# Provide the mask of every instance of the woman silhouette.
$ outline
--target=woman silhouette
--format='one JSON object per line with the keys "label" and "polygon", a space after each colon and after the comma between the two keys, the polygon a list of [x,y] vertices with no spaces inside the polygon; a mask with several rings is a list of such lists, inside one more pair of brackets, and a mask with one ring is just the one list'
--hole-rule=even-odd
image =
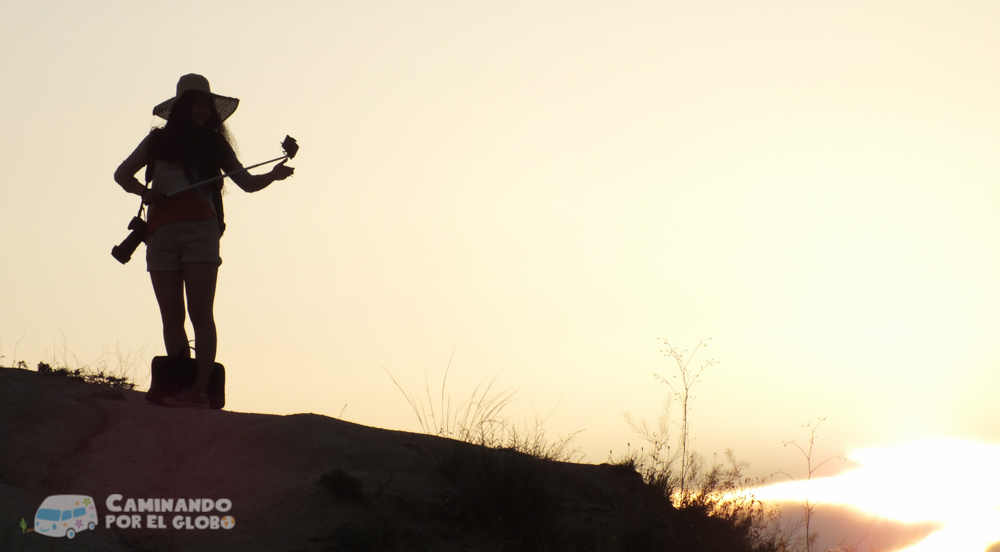
{"label": "woman silhouette", "polygon": [[[228,133],[223,123],[237,108],[239,99],[212,94],[206,77],[189,73],[179,79],[174,97],[156,106],[152,113],[167,120],[165,127],[153,129],[115,172],[115,181],[126,191],[140,196],[148,206],[146,252],[147,267],[161,315],[165,348],[169,356],[190,357],[190,350],[185,325],[185,297],[195,336],[196,379],[193,385],[162,401],[169,406],[208,408],[207,389],[217,350],[217,336],[214,318],[214,301],[219,264],[219,241],[225,227],[221,200],[222,179],[213,186],[203,186],[168,197],[172,193],[198,182],[243,168],[231,146]],[[266,174],[252,175],[245,171],[229,176],[245,192],[255,192],[292,175],[294,170],[283,161]],[[134,175],[145,165],[147,182],[153,182],[147,189]]]}

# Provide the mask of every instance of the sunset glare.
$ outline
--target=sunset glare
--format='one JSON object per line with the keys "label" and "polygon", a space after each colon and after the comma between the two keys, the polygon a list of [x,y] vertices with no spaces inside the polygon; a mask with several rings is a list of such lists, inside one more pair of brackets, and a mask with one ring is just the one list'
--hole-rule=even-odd
{"label": "sunset glare", "polygon": [[[844,505],[872,515],[912,524],[927,522],[940,524],[940,528],[918,543],[903,549],[907,552],[926,552],[985,551],[988,546],[1000,540],[1000,476],[995,469],[1000,463],[1000,446],[974,441],[939,438],[893,446],[862,449],[849,453],[848,458],[861,465],[839,475],[803,481],[781,483],[756,489],[754,493],[759,500],[772,501]],[[955,469],[957,461],[969,467],[965,469]]]}

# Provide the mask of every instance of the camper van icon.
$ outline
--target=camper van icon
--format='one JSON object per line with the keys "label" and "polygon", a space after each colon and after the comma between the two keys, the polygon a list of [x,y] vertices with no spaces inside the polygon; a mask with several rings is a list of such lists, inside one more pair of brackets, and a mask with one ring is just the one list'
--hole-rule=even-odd
{"label": "camper van icon", "polygon": [[71,539],[79,532],[88,529],[93,530],[98,522],[98,514],[92,498],[84,495],[54,495],[46,498],[37,510],[35,517],[34,532],[53,537],[65,537]]}

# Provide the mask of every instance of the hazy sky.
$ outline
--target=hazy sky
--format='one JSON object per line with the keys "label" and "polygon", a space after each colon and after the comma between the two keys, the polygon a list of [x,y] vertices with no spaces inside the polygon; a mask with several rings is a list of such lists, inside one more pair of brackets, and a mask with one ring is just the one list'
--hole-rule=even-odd
{"label": "hazy sky", "polygon": [[87,363],[110,349],[162,354],[159,319],[141,250],[123,267],[110,256],[139,204],[112,181],[112,172],[158,120],[150,109],[173,94],[178,76],[192,71],[207,76],[215,92],[242,99],[229,125],[245,165],[276,157],[286,133],[300,141],[295,177],[251,196],[229,185],[218,296],[219,360],[228,367],[228,406],[235,410],[276,413],[318,412],[377,427],[417,430],[416,418],[382,367],[415,392],[439,380],[450,357],[453,399],[466,399],[476,383],[503,370],[497,385],[520,390],[511,414],[547,416],[551,434],[582,430],[576,441],[593,463],[638,442],[621,416],[655,419],[669,390],[652,375],[673,373],[658,337],[688,349],[711,337],[702,358],[720,361],[704,373],[691,414],[696,449],[710,455],[730,447],[758,473],[802,470],[798,458],[780,443],[807,436],[802,425],[826,416],[817,446],[824,455],[943,436],[996,443],[1000,312],[1000,223],[994,213],[1000,202],[1000,5],[990,1],[688,2],[170,2],[41,2],[0,1],[0,166],[0,345],[5,366],[15,358],[34,364],[67,351]]}

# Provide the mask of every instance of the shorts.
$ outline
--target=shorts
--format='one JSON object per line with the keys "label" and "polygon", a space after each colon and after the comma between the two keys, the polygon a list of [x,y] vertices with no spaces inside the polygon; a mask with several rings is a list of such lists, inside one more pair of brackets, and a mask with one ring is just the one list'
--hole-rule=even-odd
{"label": "shorts", "polygon": [[220,247],[220,233],[217,218],[202,219],[204,220],[178,222],[165,224],[155,229],[152,235],[148,236],[146,243],[146,251],[147,271],[182,271],[182,263],[209,263],[221,266]]}

